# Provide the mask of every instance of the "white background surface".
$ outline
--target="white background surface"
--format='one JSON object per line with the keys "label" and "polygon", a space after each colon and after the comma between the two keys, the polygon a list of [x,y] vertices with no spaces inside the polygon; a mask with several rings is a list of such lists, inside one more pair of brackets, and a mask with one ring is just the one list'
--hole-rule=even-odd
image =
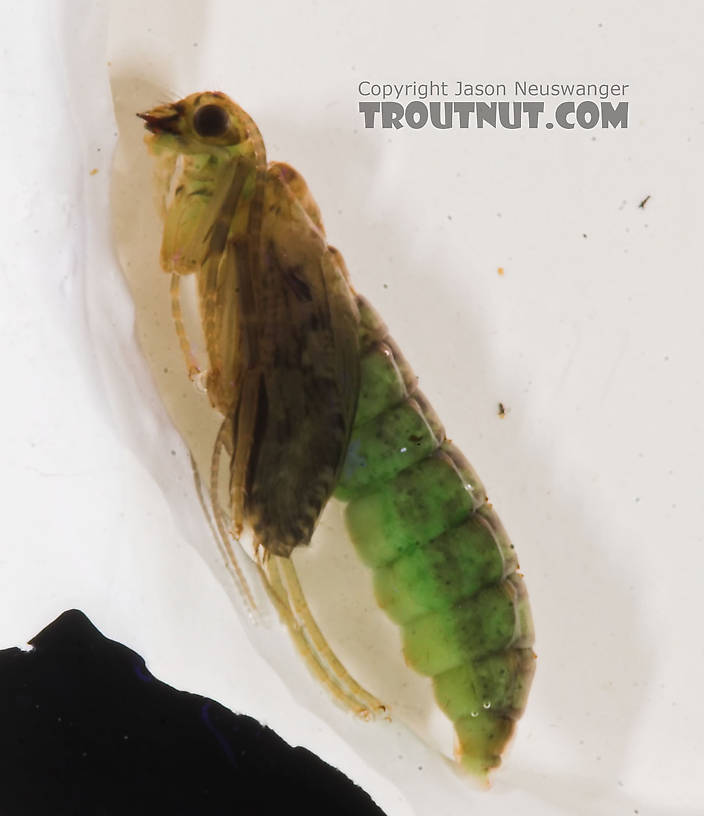
{"label": "white background surface", "polygon": [[[138,650],[159,678],[261,718],[294,744],[305,744],[364,786],[391,816],[437,812],[453,816],[477,807],[485,814],[697,814],[703,812],[704,650],[701,633],[703,384],[702,379],[701,144],[699,8],[697,3],[628,2],[575,5],[541,0],[530,4],[388,3],[5,3],[3,7],[1,280],[0,327],[4,341],[1,480],[5,531],[0,556],[0,646],[22,643],[66,608],[79,607],[104,633]],[[381,311],[453,438],[478,470],[517,548],[531,595],[540,659],[530,703],[504,769],[488,795],[465,788],[400,728],[348,722],[292,663],[285,686],[269,662],[287,667],[286,655],[262,659],[239,620],[185,507],[192,488],[183,446],[165,414],[133,337],[131,302],[112,246],[109,195],[115,132],[109,75],[173,98],[208,87],[227,91],[251,113],[264,134],[270,157],[289,161],[305,175],[322,209],[330,240],[343,251],[356,285]],[[630,83],[630,127],[623,131],[364,131],[358,111],[358,81],[457,80]],[[509,409],[503,421],[496,416],[499,400]]]}

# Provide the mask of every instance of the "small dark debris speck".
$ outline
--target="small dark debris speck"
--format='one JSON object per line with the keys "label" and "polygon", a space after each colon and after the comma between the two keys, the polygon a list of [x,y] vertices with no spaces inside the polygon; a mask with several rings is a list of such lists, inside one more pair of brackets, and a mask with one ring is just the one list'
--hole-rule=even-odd
{"label": "small dark debris speck", "polygon": [[651,197],[652,196],[648,195],[639,203],[638,207],[642,209],[644,209],[647,203]]}
{"label": "small dark debris speck", "polygon": [[501,419],[505,416],[506,412],[504,404],[500,401],[498,404],[498,415]]}

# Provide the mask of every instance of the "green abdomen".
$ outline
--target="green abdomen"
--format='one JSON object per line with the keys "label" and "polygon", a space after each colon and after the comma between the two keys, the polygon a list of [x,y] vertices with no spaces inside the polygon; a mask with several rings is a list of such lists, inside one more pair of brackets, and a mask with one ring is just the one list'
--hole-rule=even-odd
{"label": "green abdomen", "polygon": [[516,555],[472,468],[447,438],[435,414],[416,386],[415,378],[372,308],[360,298],[362,359],[360,396],[354,427],[336,497],[349,503],[346,512],[348,529],[361,559],[373,569],[376,594],[381,607],[402,627],[406,661],[420,673],[432,677],[438,703],[455,725],[460,760],[467,770],[481,777],[500,764],[501,754],[523,710],[534,670],[533,627],[524,583],[517,571]]}

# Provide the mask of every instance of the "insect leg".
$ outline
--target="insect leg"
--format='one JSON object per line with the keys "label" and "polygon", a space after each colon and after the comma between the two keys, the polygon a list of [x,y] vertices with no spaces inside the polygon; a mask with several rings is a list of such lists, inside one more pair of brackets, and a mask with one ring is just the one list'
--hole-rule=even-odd
{"label": "insect leg", "polygon": [[[303,600],[303,605],[313,625],[313,631],[304,617],[303,623],[298,617],[300,600],[295,598],[292,604],[289,590],[282,579],[281,573],[286,574],[287,579],[286,583],[290,586],[289,569],[294,569],[289,559],[276,556],[268,557],[261,568],[266,588],[283,621],[289,630],[295,646],[311,672],[322,685],[326,687],[336,701],[344,708],[365,719],[370,719],[380,711],[385,711],[385,707],[375,698],[363,690],[349,675],[326,644]],[[326,648],[321,649],[318,640],[312,636],[315,631]],[[331,670],[330,657],[337,665],[340,670]],[[301,591],[296,577],[294,585]]]}
{"label": "insect leg", "polygon": [[327,663],[332,674],[338,683],[345,685],[353,695],[363,702],[366,708],[372,716],[386,712],[386,707],[381,702],[362,687],[350,674],[334,653],[319,628],[307,604],[295,567],[290,557],[281,560],[281,570],[287,583],[294,610],[301,624],[321,658]]}
{"label": "insect leg", "polygon": [[184,324],[180,295],[180,287],[181,275],[177,274],[171,275],[170,292],[172,317],[181,348],[188,370],[189,378],[193,379],[196,375],[200,373],[200,368],[193,353]]}
{"label": "insect leg", "polygon": [[[219,486],[220,454],[222,448],[228,446],[227,437],[230,430],[229,420],[225,419],[221,425],[216,438],[211,463],[210,486],[210,500],[216,533],[215,537],[223,555],[226,563],[230,569],[250,620],[257,620],[259,615],[256,603],[233,548],[230,537],[227,533],[222,510],[218,495]],[[201,502],[204,506],[201,481],[196,468],[194,467],[196,487]],[[210,522],[210,514],[206,512],[206,515]]]}

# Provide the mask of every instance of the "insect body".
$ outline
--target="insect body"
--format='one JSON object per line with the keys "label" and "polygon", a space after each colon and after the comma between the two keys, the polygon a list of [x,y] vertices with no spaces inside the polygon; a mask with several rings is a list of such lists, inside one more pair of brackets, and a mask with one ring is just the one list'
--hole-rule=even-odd
{"label": "insect body", "polygon": [[348,529],[360,556],[374,571],[376,598],[392,619],[402,627],[405,658],[414,669],[433,678],[437,702],[455,724],[458,758],[469,771],[481,776],[500,763],[500,756],[524,708],[534,670],[533,629],[524,582],[516,572],[516,555],[472,468],[445,435],[438,418],[416,386],[416,379],[372,308],[361,301],[362,344],[360,397],[353,431],[336,497],[349,502],[346,511]]}
{"label": "insect body", "polygon": [[[320,513],[332,494],[347,502],[347,525],[360,557],[373,569],[378,602],[402,628],[407,663],[433,680],[436,698],[455,726],[458,760],[469,771],[483,778],[496,765],[524,705],[534,666],[532,625],[525,589],[512,548],[471,467],[445,436],[440,422],[416,386],[416,380],[373,309],[352,291],[341,254],[327,245],[319,211],[303,179],[288,165],[266,162],[262,138],[250,117],[223,94],[204,92],[140,115],[147,123],[152,151],[161,158],[161,175],[166,187],[161,265],[170,275],[174,320],[190,373],[199,370],[180,313],[180,282],[183,275],[195,274],[207,357],[206,385],[212,406],[224,416],[213,454],[209,495],[215,523],[248,605],[254,604],[231,541],[250,536],[269,593],[311,669],[341,701],[358,712],[374,714],[385,708],[347,673],[326,642],[309,611],[289,555],[309,542]],[[220,479],[221,461],[230,463],[225,502]]]}

